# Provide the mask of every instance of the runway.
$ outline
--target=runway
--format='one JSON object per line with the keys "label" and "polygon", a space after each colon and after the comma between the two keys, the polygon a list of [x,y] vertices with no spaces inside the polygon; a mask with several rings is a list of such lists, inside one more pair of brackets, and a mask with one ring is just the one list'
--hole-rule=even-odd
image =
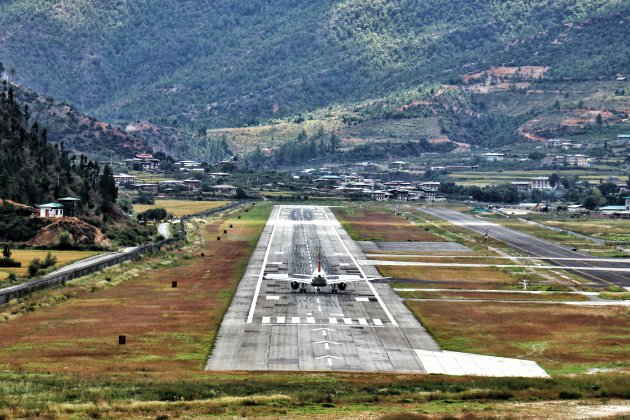
{"label": "runway", "polygon": [[216,345],[206,367],[210,370],[311,370],[405,372],[422,373],[426,372],[417,351],[438,351],[439,347],[387,284],[371,284],[364,280],[349,284],[346,290],[333,295],[327,286],[319,294],[308,285],[306,294],[292,289],[287,281],[263,279],[264,274],[310,274],[317,267],[318,249],[321,249],[321,264],[328,274],[352,274],[364,277],[379,276],[378,271],[372,266],[361,267],[356,260],[366,258],[359,247],[352,241],[328,208],[316,206],[276,206],[273,210],[218,334]]}
{"label": "runway", "polygon": [[514,248],[555,266],[564,267],[590,282],[589,286],[598,287],[605,287],[613,284],[623,287],[630,287],[630,265],[627,259],[616,262],[597,258],[585,253],[577,252],[543,239],[468,215],[458,212],[443,208],[429,207],[419,208],[430,215],[438,217],[476,232],[482,235],[488,232],[488,236],[505,243]]}

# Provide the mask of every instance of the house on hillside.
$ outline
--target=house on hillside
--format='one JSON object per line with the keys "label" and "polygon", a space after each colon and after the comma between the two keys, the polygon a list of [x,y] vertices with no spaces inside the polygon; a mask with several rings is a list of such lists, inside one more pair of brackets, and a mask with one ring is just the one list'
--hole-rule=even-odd
{"label": "house on hillside", "polygon": [[527,191],[531,190],[532,186],[530,181],[512,181],[510,184],[516,187],[518,191]]}
{"label": "house on hillside", "polygon": [[237,187],[232,185],[224,184],[220,184],[222,185],[216,185],[209,188],[215,192],[226,195],[236,195],[237,191]]}
{"label": "house on hillside", "polygon": [[486,153],[481,156],[488,162],[496,162],[503,161],[506,154],[502,153]]}
{"label": "house on hillside", "polygon": [[64,217],[63,210],[63,205],[59,203],[49,203],[47,204],[38,205],[36,206],[39,210],[39,217],[44,218],[60,218]]}
{"label": "house on hillside", "polygon": [[136,180],[136,177],[132,175],[121,173],[123,174],[114,174],[114,179],[117,187],[125,186],[129,186],[135,184]]}
{"label": "house on hillside", "polygon": [[552,187],[549,180],[549,177],[536,177],[531,179],[531,189],[546,190],[552,189]]}
{"label": "house on hillside", "polygon": [[574,155],[567,155],[565,156],[565,160],[566,164],[572,166],[585,167],[589,166],[589,157],[585,155],[581,154],[576,154]]}
{"label": "house on hillside", "polygon": [[183,179],[183,184],[187,186],[190,190],[195,191],[200,189],[202,185],[202,181],[195,179],[185,179],[184,181]]}

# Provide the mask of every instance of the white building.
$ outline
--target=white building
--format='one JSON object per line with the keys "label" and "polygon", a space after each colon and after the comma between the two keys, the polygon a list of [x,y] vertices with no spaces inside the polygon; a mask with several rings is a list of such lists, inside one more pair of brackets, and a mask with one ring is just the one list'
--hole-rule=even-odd
{"label": "white building", "polygon": [[578,154],[574,155],[566,155],[565,157],[565,161],[567,165],[569,165],[581,167],[585,167],[589,166],[589,160],[588,156],[581,154]]}
{"label": "white building", "polygon": [[510,184],[516,187],[518,191],[529,191],[532,187],[531,182],[529,181],[514,181]]}
{"label": "white building", "polygon": [[39,217],[44,218],[63,218],[63,205],[58,203],[49,203],[46,204],[35,206],[40,210]]}
{"label": "white building", "polygon": [[423,182],[419,183],[419,187],[425,190],[430,191],[438,191],[438,190],[440,186],[440,182],[436,181],[425,181],[427,182]]}
{"label": "white building", "polygon": [[490,162],[494,162],[503,161],[505,156],[505,154],[501,153],[486,153],[482,155],[486,161]]}
{"label": "white building", "polygon": [[136,180],[136,176],[131,175],[122,173],[124,174],[116,174],[113,176],[116,184],[118,187],[126,185],[131,185],[135,184]]}
{"label": "white building", "polygon": [[551,185],[549,181],[549,177],[535,177],[530,180],[532,189],[545,190],[552,189]]}

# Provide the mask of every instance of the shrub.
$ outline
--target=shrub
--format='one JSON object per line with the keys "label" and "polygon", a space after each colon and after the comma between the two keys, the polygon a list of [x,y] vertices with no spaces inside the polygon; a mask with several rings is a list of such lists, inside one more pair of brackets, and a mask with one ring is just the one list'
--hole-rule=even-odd
{"label": "shrub", "polygon": [[41,261],[37,258],[35,258],[29,263],[28,270],[29,277],[33,277],[38,273],[41,268]]}
{"label": "shrub", "polygon": [[54,256],[49,252],[48,252],[45,258],[43,264],[42,262],[41,268],[43,269],[54,266],[57,262],[57,258]]}
{"label": "shrub", "polygon": [[21,267],[21,263],[11,258],[0,258],[0,267],[17,268]]}
{"label": "shrub", "polygon": [[60,233],[59,238],[58,249],[69,249],[73,248],[74,244],[73,238],[71,234],[68,232],[64,232]]}

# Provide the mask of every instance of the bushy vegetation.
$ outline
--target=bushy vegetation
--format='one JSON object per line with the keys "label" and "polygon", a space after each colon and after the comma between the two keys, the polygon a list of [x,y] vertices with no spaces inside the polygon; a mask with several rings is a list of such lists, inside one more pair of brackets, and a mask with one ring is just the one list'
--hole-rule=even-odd
{"label": "bushy vegetation", "polygon": [[628,16],[628,2],[603,0],[512,1],[450,0],[435,2],[420,0],[365,1],[361,0],[325,1],[253,0],[246,2],[231,0],[204,2],[198,0],[168,1],[65,2],[32,1],[4,2],[0,7],[0,55],[12,58],[6,66],[17,68],[20,80],[106,118],[130,120],[144,118],[174,126],[191,123],[197,126],[255,125],[268,118],[288,115],[353,99],[376,96],[403,84],[427,79],[456,80],[461,73],[504,63],[552,65],[552,77],[594,78],[626,71],[629,61],[628,26],[618,22]]}

